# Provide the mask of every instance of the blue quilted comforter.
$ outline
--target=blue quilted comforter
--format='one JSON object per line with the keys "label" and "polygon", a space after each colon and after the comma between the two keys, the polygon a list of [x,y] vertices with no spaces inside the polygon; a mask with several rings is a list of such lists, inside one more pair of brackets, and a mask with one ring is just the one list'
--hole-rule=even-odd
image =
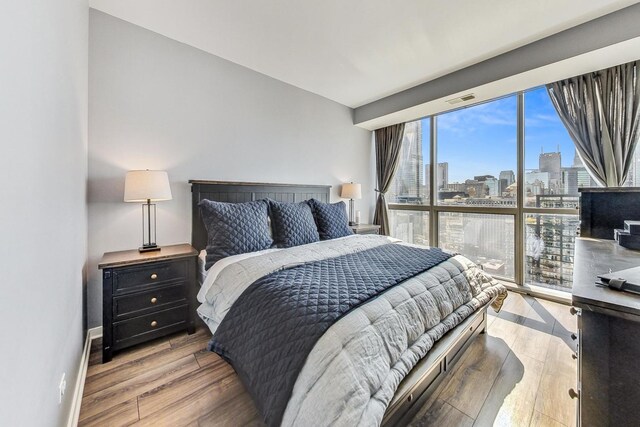
{"label": "blue quilted comforter", "polygon": [[451,255],[435,248],[426,249],[394,244],[386,244],[368,250],[304,264],[278,271],[261,278],[248,287],[233,305],[216,331],[210,343],[210,348],[231,363],[248,390],[268,425],[280,424],[295,382],[307,358],[317,341],[330,326],[350,311],[396,285],[449,259]]}

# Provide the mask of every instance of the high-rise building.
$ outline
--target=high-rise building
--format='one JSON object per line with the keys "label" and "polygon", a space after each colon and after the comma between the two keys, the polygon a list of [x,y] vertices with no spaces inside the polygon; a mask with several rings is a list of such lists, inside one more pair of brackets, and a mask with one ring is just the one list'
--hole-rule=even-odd
{"label": "high-rise building", "polygon": [[504,193],[508,192],[508,188],[510,184],[508,184],[508,180],[506,179],[499,179],[499,193],[502,197],[503,193]]}
{"label": "high-rise building", "polygon": [[474,180],[481,182],[483,182],[489,179],[494,179],[496,178],[492,175],[481,175],[479,176],[474,176]]}
{"label": "high-rise building", "polygon": [[598,185],[591,177],[584,165],[576,148],[572,167],[562,168],[562,182],[563,190],[561,194],[578,197],[579,195],[578,189],[584,187],[593,187]]}
{"label": "high-rise building", "polygon": [[466,193],[466,188],[467,188],[465,183],[449,183],[446,190],[454,192],[461,192]]}
{"label": "high-rise building", "polygon": [[447,162],[438,163],[437,177],[438,187],[440,189],[447,188],[448,184],[448,162]]}
{"label": "high-rise building", "polygon": [[475,198],[481,198],[487,196],[487,187],[484,181],[473,180],[467,179],[464,184],[465,189],[465,193],[470,197]]}
{"label": "high-rise building", "polygon": [[568,195],[577,196],[579,195],[578,190],[579,186],[578,181],[578,174],[585,169],[582,167],[571,167],[562,169],[563,179],[563,194]]}
{"label": "high-rise building", "polygon": [[430,194],[430,164],[425,164],[424,167],[424,174],[425,194]]}
{"label": "high-rise building", "polygon": [[447,213],[442,215],[440,223],[440,246],[449,250],[462,253],[470,259],[483,266],[484,269],[500,276],[513,277],[514,273],[514,247],[515,241],[513,233],[514,228],[513,217],[509,216],[459,213]]}
{"label": "high-rise building", "polygon": [[[448,162],[437,163],[437,173],[436,177],[438,185],[438,190],[446,189],[448,185]],[[425,180],[425,184],[428,188],[429,184],[430,164],[425,164],[424,171]]]}
{"label": "high-rise building", "polygon": [[550,178],[548,172],[531,171],[525,174],[525,196],[534,196],[546,194],[549,194]]}
{"label": "high-rise building", "polygon": [[406,123],[403,138],[398,171],[397,171],[391,191],[391,195],[390,199],[399,202],[419,202],[425,195],[425,190],[424,169],[422,151],[422,137],[421,120]]}
{"label": "high-rise building", "polygon": [[[526,283],[540,284],[561,289],[571,288],[572,284],[574,248],[576,231],[580,221],[577,216],[569,215],[550,215],[528,214],[525,220],[526,232]],[[571,196],[540,195],[536,199],[536,206],[544,208],[565,207],[575,203],[575,198]],[[565,201],[564,197],[570,199]]]}
{"label": "high-rise building", "polygon": [[571,166],[576,167],[584,167],[584,165],[581,158],[580,157],[578,152],[576,148],[574,154],[574,156],[573,165]]}
{"label": "high-rise building", "polygon": [[491,196],[495,197],[500,195],[501,193],[500,185],[500,181],[493,177],[489,177],[491,178],[488,178],[484,181],[487,188],[488,195]]}
{"label": "high-rise building", "polygon": [[500,180],[506,180],[506,184],[505,188],[512,184],[516,181],[514,171],[510,170],[505,170],[500,172],[499,177]]}
{"label": "high-rise building", "polygon": [[539,172],[545,172],[549,174],[549,186],[548,188],[549,194],[559,194],[563,192],[562,183],[561,152],[552,152],[550,153],[541,153],[539,157]]}
{"label": "high-rise building", "polygon": [[578,188],[589,187],[598,187],[598,183],[594,180],[586,169],[586,168],[583,167],[578,170],[577,177]]}

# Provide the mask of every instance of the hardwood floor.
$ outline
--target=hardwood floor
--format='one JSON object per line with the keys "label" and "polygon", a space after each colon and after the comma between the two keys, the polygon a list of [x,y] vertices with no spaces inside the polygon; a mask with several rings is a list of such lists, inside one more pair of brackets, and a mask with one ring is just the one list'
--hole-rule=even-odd
{"label": "hardwood floor", "polygon": [[570,314],[567,306],[510,292],[502,311],[497,315],[489,309],[488,333],[478,337],[454,369],[438,388],[414,419],[411,425],[418,426],[436,425],[513,426],[574,426],[576,413],[575,401],[568,396],[568,389],[576,385],[577,365],[571,356],[576,349],[575,343],[570,336],[576,329],[576,318]]}
{"label": "hardwood floor", "polygon": [[[566,391],[576,383],[576,363],[571,356],[576,347],[569,335],[576,330],[576,317],[569,315],[568,306],[511,293],[498,316],[489,309],[488,333],[478,337],[454,369],[434,393],[412,422],[412,426],[575,426],[575,405]],[[83,397],[80,418],[80,426],[162,425],[173,426],[262,426],[254,405],[230,366],[216,355],[204,350],[211,333],[200,327],[194,335],[178,334],[116,354],[111,362],[101,365],[100,342],[94,342]]]}

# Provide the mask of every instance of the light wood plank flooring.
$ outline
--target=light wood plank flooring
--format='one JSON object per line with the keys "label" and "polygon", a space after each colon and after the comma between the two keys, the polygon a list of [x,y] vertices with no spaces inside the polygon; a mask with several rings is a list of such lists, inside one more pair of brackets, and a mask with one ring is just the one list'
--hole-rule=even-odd
{"label": "light wood plank flooring", "polygon": [[[576,330],[576,318],[570,315],[567,306],[514,293],[510,293],[501,312],[497,315],[489,310],[488,334],[480,335],[460,361],[413,420],[412,426],[575,426],[575,407],[567,392],[576,383],[576,363],[571,356],[576,347],[569,335]],[[204,349],[211,333],[200,327],[194,335],[178,334],[116,354],[111,362],[101,365],[100,341],[94,342],[81,408],[80,425],[115,426],[127,425],[180,426],[258,426],[262,424],[252,402],[230,366],[216,355]]]}

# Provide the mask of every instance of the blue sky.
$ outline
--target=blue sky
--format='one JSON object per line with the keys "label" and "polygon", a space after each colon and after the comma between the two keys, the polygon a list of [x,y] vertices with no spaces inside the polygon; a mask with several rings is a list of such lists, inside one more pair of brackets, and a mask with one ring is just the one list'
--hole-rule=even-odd
{"label": "blue sky", "polygon": [[[516,170],[516,95],[444,114],[438,116],[438,162],[449,162],[449,182],[461,182],[474,176],[487,174],[497,176],[501,170]],[[559,145],[562,155],[562,166],[572,166],[575,152],[573,142],[559,118],[546,92],[546,88],[541,87],[525,93],[525,169],[536,169],[541,148],[546,152],[556,152]],[[429,150],[429,119],[422,120],[423,153],[428,156]],[[427,157],[424,163],[431,163]]]}

